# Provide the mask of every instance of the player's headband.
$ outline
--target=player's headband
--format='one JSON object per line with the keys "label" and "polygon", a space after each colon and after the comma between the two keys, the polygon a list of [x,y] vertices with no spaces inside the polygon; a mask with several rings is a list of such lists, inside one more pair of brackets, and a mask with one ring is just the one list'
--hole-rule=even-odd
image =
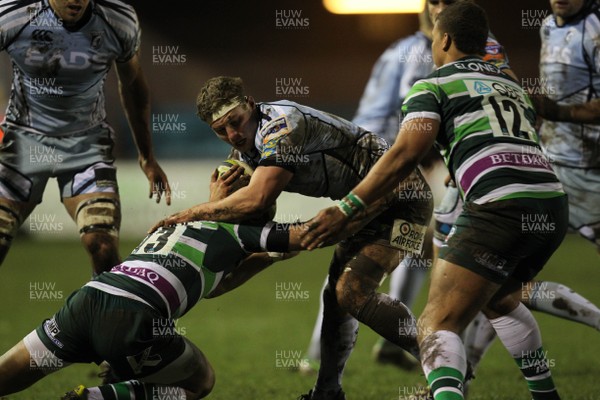
{"label": "player's headband", "polygon": [[244,104],[247,98],[236,98],[229,101],[224,104],[218,109],[212,113],[211,120],[210,124],[214,123],[217,120],[223,117],[229,112],[238,106]]}

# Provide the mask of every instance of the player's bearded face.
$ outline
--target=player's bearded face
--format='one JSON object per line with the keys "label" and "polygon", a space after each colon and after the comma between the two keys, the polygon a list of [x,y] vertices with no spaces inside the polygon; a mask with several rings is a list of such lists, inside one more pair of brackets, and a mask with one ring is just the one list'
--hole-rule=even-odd
{"label": "player's bearded face", "polygon": [[252,117],[253,113],[253,108],[246,103],[236,107],[225,115],[212,123],[211,126],[219,138],[229,144],[237,150],[243,152],[249,152],[254,146],[254,140],[256,133],[256,123]]}
{"label": "player's bearded face", "polygon": [[568,18],[576,14],[580,11],[584,4],[585,0],[551,0],[550,3],[553,12],[557,17],[564,18]]}
{"label": "player's bearded face", "polygon": [[52,8],[56,13],[67,25],[74,24],[80,20],[84,14],[86,10],[89,5],[89,0],[50,0],[50,4]]}

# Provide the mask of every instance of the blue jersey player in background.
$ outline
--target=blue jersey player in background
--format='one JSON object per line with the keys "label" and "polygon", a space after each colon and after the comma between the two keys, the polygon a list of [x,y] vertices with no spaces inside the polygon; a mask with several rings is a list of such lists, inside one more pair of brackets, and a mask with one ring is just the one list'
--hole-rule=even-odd
{"label": "blue jersey player in background", "polygon": [[76,221],[83,244],[91,256],[94,273],[100,273],[119,262],[117,243],[121,216],[112,148],[114,132],[105,120],[104,85],[109,70],[115,64],[117,73],[121,99],[132,130],[139,156],[140,165],[150,183],[150,196],[156,194],[158,202],[163,194],[170,204],[170,191],[166,176],[154,158],[149,128],[149,91],[139,63],[140,27],[133,8],[117,0],[50,0],[28,1],[1,0],[0,8],[0,49],[8,53],[12,66],[12,88],[5,118],[1,125],[4,135],[0,148],[0,262],[5,258],[17,229],[41,200],[46,183],[51,176],[57,178],[62,201],[71,217]]}

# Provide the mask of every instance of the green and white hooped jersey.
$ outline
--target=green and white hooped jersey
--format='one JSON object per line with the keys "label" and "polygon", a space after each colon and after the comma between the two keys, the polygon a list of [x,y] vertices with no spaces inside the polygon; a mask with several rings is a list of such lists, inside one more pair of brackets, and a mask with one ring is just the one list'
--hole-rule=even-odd
{"label": "green and white hooped jersey", "polygon": [[111,294],[130,298],[147,304],[160,311],[169,318],[179,318],[213,290],[224,276],[236,267],[249,253],[267,251],[287,251],[290,232],[272,222],[259,226],[241,225],[217,222],[200,221],[161,229],[147,236],[126,259],[123,263],[112,268],[110,272],[104,273],[85,285]]}
{"label": "green and white hooped jersey", "polygon": [[531,102],[522,89],[514,80],[495,66],[475,57],[466,57],[455,62],[442,66],[428,77],[415,83],[403,105],[404,122],[419,118],[435,119],[441,122],[436,142],[464,199],[478,204],[518,197],[553,197],[564,193],[561,185],[551,167],[548,159],[541,149],[534,125],[536,116]]}

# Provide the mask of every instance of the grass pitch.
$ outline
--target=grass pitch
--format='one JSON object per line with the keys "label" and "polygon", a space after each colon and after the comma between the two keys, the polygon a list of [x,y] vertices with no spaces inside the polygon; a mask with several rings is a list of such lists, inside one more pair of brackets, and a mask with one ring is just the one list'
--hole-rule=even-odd
{"label": "grass pitch", "polygon": [[[318,306],[320,288],[326,273],[331,249],[324,249],[277,264],[237,290],[216,299],[202,301],[187,315],[178,321],[177,329],[203,350],[216,371],[217,383],[209,399],[294,399],[312,387],[315,378],[301,376],[290,368],[299,362],[309,340]],[[60,307],[66,297],[89,278],[90,268],[87,256],[78,242],[49,242],[18,238],[0,271],[0,352],[4,352]],[[556,383],[563,398],[581,400],[600,399],[600,333],[587,326],[536,313]],[[367,326],[361,326],[358,343],[348,363],[344,379],[344,388],[350,400],[403,400],[403,396],[425,382],[420,372],[404,372],[390,366],[382,366],[372,362],[370,352],[377,337]],[[595,303],[600,305],[600,260],[593,247],[580,238],[570,235],[538,278],[565,283]],[[483,360],[471,387],[470,400],[504,400],[529,399],[525,383],[514,363],[497,341]],[[57,399],[63,393],[78,384],[93,386],[97,384],[96,365],[73,365],[49,376],[24,392],[7,397],[11,399]],[[137,243],[121,242],[121,254],[127,255]],[[424,305],[425,294],[424,290],[413,310],[418,314]]]}

